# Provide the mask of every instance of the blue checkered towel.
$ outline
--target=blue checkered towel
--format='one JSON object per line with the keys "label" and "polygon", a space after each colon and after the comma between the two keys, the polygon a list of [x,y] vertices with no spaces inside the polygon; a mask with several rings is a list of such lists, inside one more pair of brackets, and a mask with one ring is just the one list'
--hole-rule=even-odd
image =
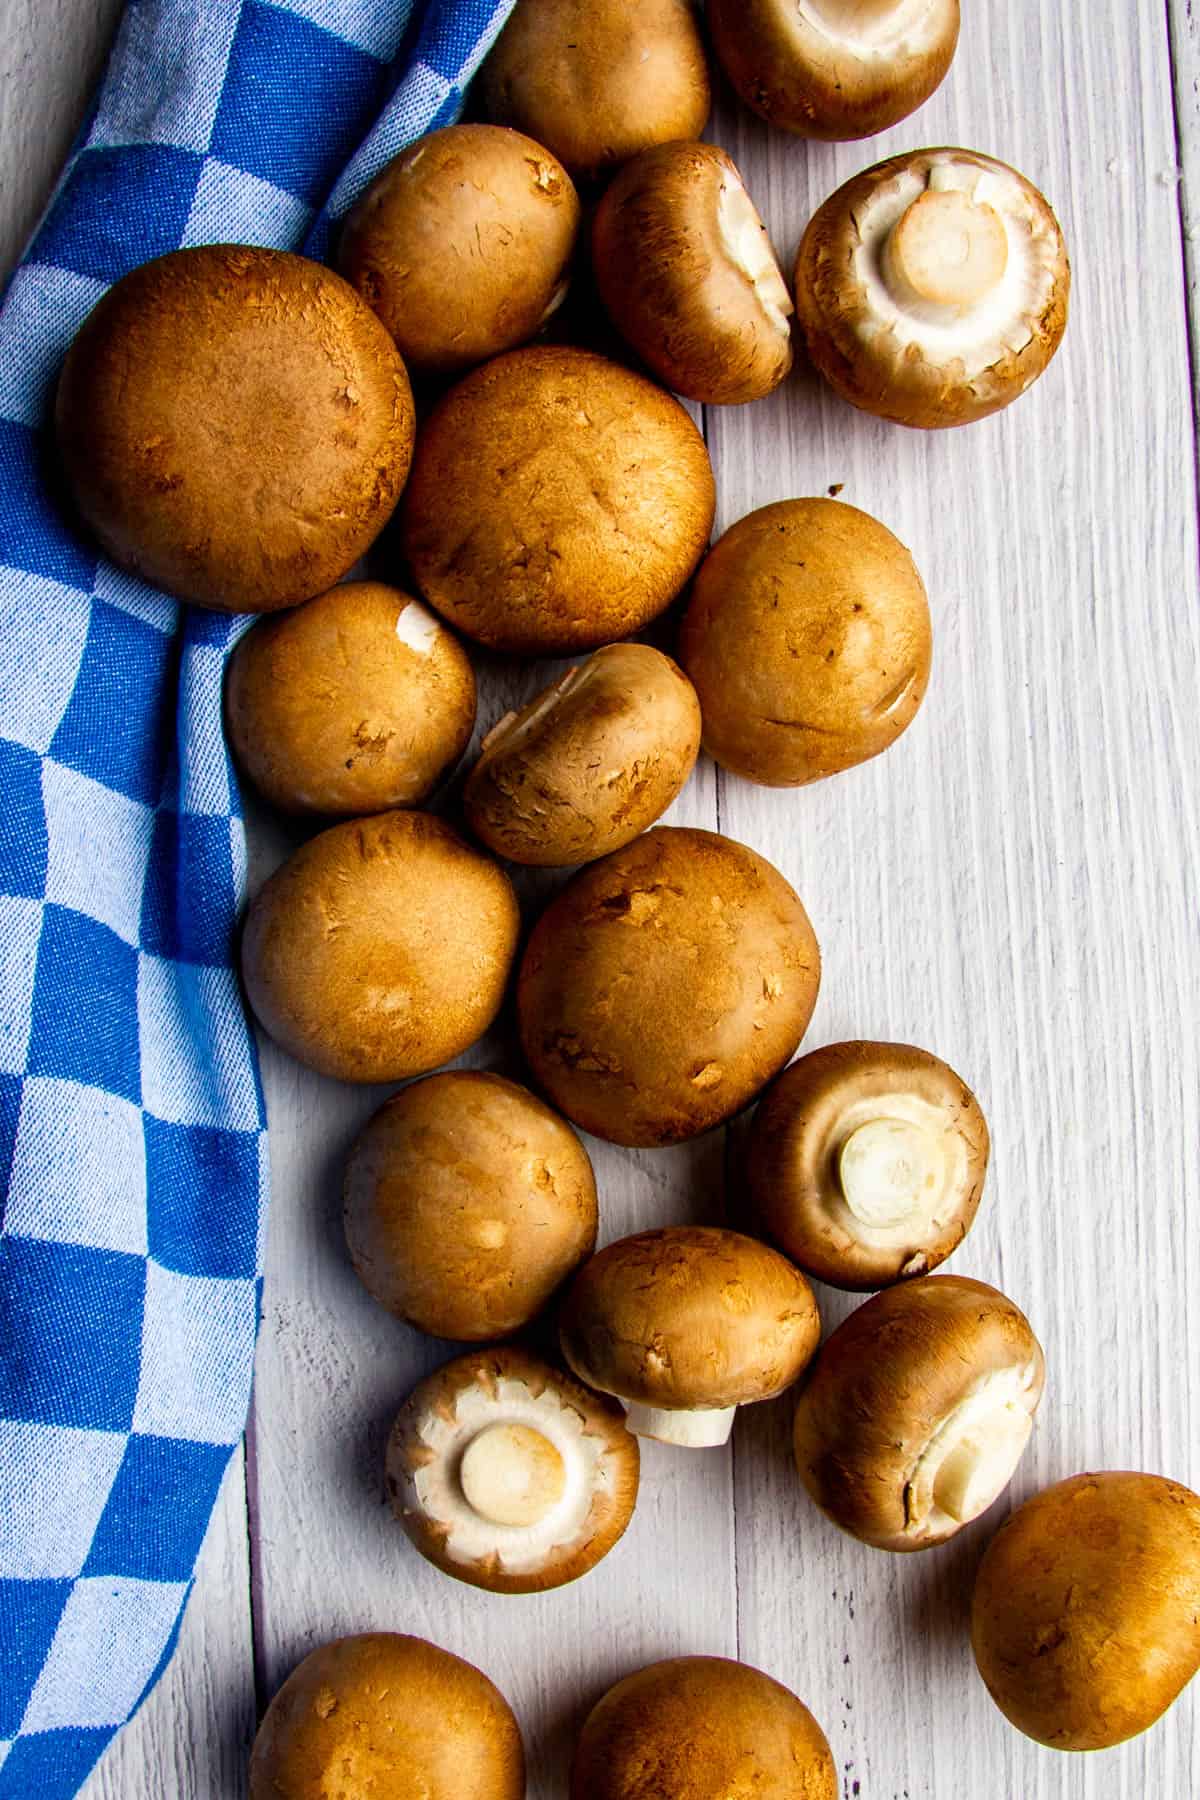
{"label": "blue checkered towel", "polygon": [[262,1093],[233,965],[232,938],[246,869],[243,822],[221,729],[221,672],[239,622],[187,610],[104,562],[61,516],[43,434],[54,375],[73,333],[107,286],[138,263],[177,246],[233,240],[322,253],[328,230],[381,165],[414,136],[457,116],[464,87],[513,3],[509,0],[130,0],[103,87],[51,206],[0,312],[0,1445],[0,1800],[54,1800],[76,1793],[101,1750],[154,1684],[171,1653],[202,1538],[248,1407],[261,1271],[267,1164]]}

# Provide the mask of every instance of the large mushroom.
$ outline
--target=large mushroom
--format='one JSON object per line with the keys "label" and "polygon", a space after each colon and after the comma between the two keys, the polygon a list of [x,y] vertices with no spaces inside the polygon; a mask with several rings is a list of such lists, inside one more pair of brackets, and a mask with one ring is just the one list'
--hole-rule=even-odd
{"label": "large mushroom", "polygon": [[621,1537],[634,1511],[639,1481],[639,1448],[615,1404],[517,1347],[505,1347],[463,1355],[432,1374],[410,1394],[395,1422],[387,1451],[387,1486],[397,1517],[419,1552],[444,1572],[474,1586],[508,1594],[542,1591],[573,1581],[593,1568]]}
{"label": "large mushroom", "polygon": [[692,1449],[719,1446],[729,1439],[737,1406],[774,1398],[794,1382],[814,1354],[821,1330],[817,1307],[804,1276],[775,1251],[739,1233],[713,1228],[672,1226],[626,1237],[598,1252],[576,1275],[564,1301],[559,1329],[563,1354],[580,1379],[623,1400],[631,1432]]}
{"label": "large mushroom", "polygon": [[794,272],[797,314],[812,362],[844,399],[869,412],[913,427],[936,428],[972,422],[1010,404],[1044,371],[1059,346],[1066,326],[1070,283],[1069,261],[1058,222],[1041,192],[1010,166],[968,149],[938,148],[900,154],[869,169],[840,187],[818,210],[803,236]]}
{"label": "large mushroom", "polygon": [[812,1498],[841,1529],[880,1549],[911,1552],[942,1543],[993,1503],[1008,1484],[1028,1440],[1044,1381],[1043,1352],[1024,1314],[1002,1292],[970,1278],[935,1274],[886,1290],[852,1313],[823,1345],[801,1396],[795,1419],[794,1447],[800,1477]]}
{"label": "large mushroom", "polygon": [[756,1111],[750,1142],[747,1175],[752,1210],[772,1241],[809,1274],[843,1289],[868,1290],[931,1272],[957,1247],[973,1222],[981,1197],[989,1150],[989,1133],[977,1099],[949,1065],[925,1050],[898,1044],[854,1041],[827,1045],[799,1059],[779,1079]]}

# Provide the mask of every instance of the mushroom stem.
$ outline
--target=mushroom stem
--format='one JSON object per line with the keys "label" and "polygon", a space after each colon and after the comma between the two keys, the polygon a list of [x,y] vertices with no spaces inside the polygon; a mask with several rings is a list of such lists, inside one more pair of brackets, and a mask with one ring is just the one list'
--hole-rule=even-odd
{"label": "mushroom stem", "polygon": [[1007,1485],[1031,1433],[1033,1420],[1027,1409],[1011,1402],[983,1416],[949,1447],[934,1477],[933,1496],[936,1507],[960,1523],[967,1523],[987,1509]]}
{"label": "mushroom stem", "polygon": [[500,1423],[483,1429],[468,1444],[461,1459],[459,1477],[463,1495],[474,1512],[492,1524],[525,1528],[540,1523],[561,1500],[567,1483],[563,1458],[556,1446],[540,1432],[527,1425]]}
{"label": "mushroom stem", "polygon": [[1008,240],[1004,223],[997,211],[959,188],[929,188],[907,207],[887,237],[882,256],[882,275],[894,302],[934,322],[952,322],[980,301],[1002,281],[1008,261]]}
{"label": "mushroom stem", "polygon": [[627,1412],[626,1425],[635,1435],[689,1448],[718,1447],[728,1442],[737,1407],[684,1410],[654,1408],[635,1402],[626,1402]]}
{"label": "mushroom stem", "polygon": [[911,1120],[885,1116],[866,1120],[848,1135],[838,1154],[838,1175],[845,1203],[855,1218],[868,1227],[886,1228],[904,1225],[926,1210],[942,1190],[945,1158],[937,1139],[927,1128]]}
{"label": "mushroom stem", "polygon": [[888,19],[891,15],[907,8],[911,10],[911,0],[808,0],[807,8],[831,29],[849,36],[871,29]]}

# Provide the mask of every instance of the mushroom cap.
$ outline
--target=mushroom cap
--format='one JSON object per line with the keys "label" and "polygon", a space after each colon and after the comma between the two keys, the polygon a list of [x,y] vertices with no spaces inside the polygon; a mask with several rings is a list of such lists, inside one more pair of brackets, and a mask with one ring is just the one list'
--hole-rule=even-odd
{"label": "mushroom cap", "polygon": [[[909,426],[930,429],[969,423],[1009,405],[1044,371],[1061,342],[1069,311],[1070,267],[1059,224],[1043,196],[1016,170],[983,154],[956,148],[936,148],[898,154],[854,177],[822,204],[804,233],[794,270],[797,314],[811,361],[844,399],[867,411]],[[915,204],[931,200],[957,224],[916,234],[905,260],[915,264],[919,250],[931,263],[918,274],[929,293],[915,297],[888,272],[887,252],[904,220],[920,223]],[[952,291],[954,278],[976,262],[963,260],[969,239],[960,224],[964,217],[978,227],[981,291],[976,299]]]}
{"label": "mushroom cap", "polygon": [[377,581],[343,583],[293,611],[263,621],[241,639],[231,658],[226,689],[226,715],[231,745],[241,767],[265,799],[287,812],[361,815],[420,803],[457,761],[469,743],[476,712],[476,684],[469,657],[448,628],[409,595]]}
{"label": "mushroom cap", "polygon": [[[826,1340],[813,1364],[794,1418],[794,1448],[800,1477],[814,1501],[843,1530],[877,1548],[899,1551],[923,1549],[946,1540],[968,1521],[944,1510],[935,1491],[943,1460],[981,1420],[985,1440],[993,1436],[992,1412],[1016,1415],[1024,1426],[1040,1400],[1045,1371],[1042,1350],[1024,1314],[995,1287],[964,1277],[934,1274],[884,1290],[851,1314]],[[1014,1466],[1027,1428],[1012,1435]]]}
{"label": "mushroom cap", "polygon": [[811,498],[775,503],[756,510],[733,525],[709,552],[697,574],[681,631],[680,659],[701,700],[704,746],[721,765],[751,780],[774,786],[802,785],[843,770],[886,751],[914,719],[927,689],[932,653],[932,628],[925,590],[908,550],[878,519],[835,499]]}
{"label": "mushroom cap", "polygon": [[619,331],[665,385],[702,403],[743,403],[764,396],[778,386],[791,368],[790,296],[766,232],[732,160],[723,149],[706,143],[676,142],[647,149],[624,166],[607,188],[593,217],[592,261],[601,298]]}
{"label": "mushroom cap", "polygon": [[401,356],[377,318],[341,276],[305,258],[269,249],[217,245],[177,250],[135,268],[106,293],[88,317],[64,361],[55,404],[58,451],[77,506],[105,551],[119,566],[184,600],[226,612],[263,612],[294,605],[330,588],[364,553],[385,525],[404,485],[412,453],[415,413]]}
{"label": "mushroom cap", "polygon": [[1008,1519],[990,1543],[979,1567],[973,1599],[972,1642],[979,1671],[993,1699],[1011,1723],[1031,1738],[1061,1751],[1105,1749],[1144,1731],[1169,1707],[1200,1668],[1200,1495],[1175,1482],[1153,1474],[1108,1471],[1076,1475],[1031,1497]]}
{"label": "mushroom cap", "polygon": [[464,811],[472,830],[495,853],[525,865],[558,866],[592,861],[631,842],[666,810],[684,786],[694,766],[700,743],[700,708],[692,685],[672,660],[646,644],[622,643],[604,647],[542,692],[517,714],[510,714],[489,732],[463,792]]}
{"label": "mushroom cap", "polygon": [[542,1311],[559,1285],[595,1247],[598,1203],[591,1163],[581,1142],[566,1123],[524,1088],[495,1074],[454,1069],[413,1084],[391,1099],[368,1123],[351,1149],[344,1185],[346,1235],[355,1269],[370,1293],[389,1311],[432,1335],[465,1342],[510,1336]]}
{"label": "mushroom cap", "polygon": [[577,1743],[571,1774],[570,1800],[732,1800],[743,1795],[759,1800],[837,1800],[838,1784],[836,1766],[826,1738],[810,1712],[791,1691],[761,1671],[741,1663],[709,1656],[688,1656],[651,1664],[614,1685],[590,1712]]}
{"label": "mushroom cap", "polygon": [[799,897],[773,866],[744,845],[710,832],[660,826],[576,876],[542,914],[530,937],[520,970],[517,1001],[522,1046],[539,1083],[568,1119],[599,1136],[624,1145],[660,1146],[701,1134],[739,1111],[792,1056],[815,1005],[821,969],[816,939]]}
{"label": "mushroom cap", "polygon": [[517,945],[519,914],[511,883],[497,864],[465,843],[447,824],[425,813],[393,811],[333,826],[302,845],[265,884],[249,908],[242,941],[242,968],[250,1003],[262,1027],[287,1053],[321,1073],[352,1082],[393,1081],[424,1072],[458,1055],[483,1034],[499,1010]]}
{"label": "mushroom cap", "polygon": [[582,1381],[629,1402],[664,1410],[722,1409],[775,1397],[795,1381],[816,1350],[820,1332],[819,1313],[806,1279],[785,1258],[756,1240],[724,1229],[684,1226],[657,1229],[626,1237],[598,1252],[576,1274],[563,1303],[559,1332],[565,1359]]}
{"label": "mushroom cap", "polygon": [[424,598],[462,631],[495,649],[540,656],[594,647],[637,631],[666,607],[689,579],[707,543],[716,504],[712,470],[702,436],[679,403],[645,378],[587,351],[543,345],[513,352],[474,371],[444,397],[423,428],[401,518],[405,551]]}
{"label": "mushroom cap", "polygon": [[[409,1395],[395,1422],[387,1450],[387,1486],[397,1518],[419,1552],[444,1572],[473,1586],[509,1594],[539,1592],[573,1581],[593,1568],[621,1538],[632,1516],[638,1494],[640,1455],[637,1440],[626,1428],[619,1406],[517,1347],[505,1346],[462,1355],[428,1377]],[[512,1523],[497,1522],[499,1507],[482,1514],[468,1497],[467,1454],[495,1427],[516,1429],[527,1443],[515,1460],[535,1491],[530,1513],[511,1512]],[[536,1491],[543,1474],[537,1450],[554,1477],[541,1506]],[[504,1499],[527,1498],[510,1478]]]}
{"label": "mushroom cap", "polygon": [[[972,1224],[980,1202],[990,1149],[987,1125],[975,1095],[948,1065],[927,1051],[907,1045],[852,1041],[828,1045],[807,1054],[786,1070],[760,1104],[751,1130],[747,1174],[750,1203],[767,1236],[807,1273],[842,1289],[871,1290],[930,1272],[955,1250]],[[851,1210],[838,1174],[839,1154],[855,1131],[875,1119],[912,1124],[936,1146],[937,1183],[917,1213],[894,1225],[868,1222]]]}
{"label": "mushroom cap", "polygon": [[424,135],[388,163],[348,216],[338,248],[338,267],[385,324],[411,369],[457,372],[532,338],[565,297],[580,217],[579,200],[567,172],[549,151],[522,133],[487,124],[456,124]]}
{"label": "mushroom cap", "polygon": [[480,82],[488,116],[527,132],[551,149],[575,175],[588,175],[625,160],[653,143],[699,138],[708,120],[711,98],[707,61],[693,9],[687,0],[640,0],[633,14],[624,0],[519,0],[481,71]]}
{"label": "mushroom cap", "polygon": [[816,140],[843,141],[874,135],[908,116],[926,101],[942,81],[953,59],[959,32],[959,0],[832,0],[708,0],[707,17],[715,54],[742,100],[772,125]]}

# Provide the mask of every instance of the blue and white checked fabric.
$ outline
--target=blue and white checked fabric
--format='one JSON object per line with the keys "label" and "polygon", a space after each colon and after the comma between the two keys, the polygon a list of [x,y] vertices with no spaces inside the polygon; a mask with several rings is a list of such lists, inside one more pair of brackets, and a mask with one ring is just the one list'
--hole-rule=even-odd
{"label": "blue and white checked fabric", "polygon": [[106,1743],[152,1688],[172,1653],[201,1541],[249,1404],[267,1197],[267,1143],[258,1068],[233,966],[233,935],[245,874],[244,822],[220,727],[223,664],[244,623],[188,610],[104,562],[59,507],[45,427],[56,370],[76,329],[107,287],[135,265],[177,246],[232,240],[323,253],[329,230],[382,164],[418,134],[457,117],[465,86],[509,13],[509,0],[129,0],[105,81],[43,223],[0,311],[0,1338],[0,1800],[56,1800],[76,1793]]}

